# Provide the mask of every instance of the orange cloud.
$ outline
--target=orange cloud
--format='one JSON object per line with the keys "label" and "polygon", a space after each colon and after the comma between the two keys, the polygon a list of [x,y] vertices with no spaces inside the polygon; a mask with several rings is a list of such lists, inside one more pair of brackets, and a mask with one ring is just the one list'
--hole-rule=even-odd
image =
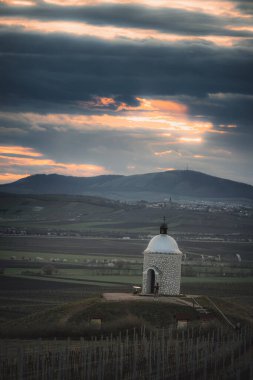
{"label": "orange cloud", "polygon": [[163,156],[171,154],[173,151],[171,150],[165,150],[167,151],[154,152],[154,155],[157,156]]}
{"label": "orange cloud", "polygon": [[[52,173],[57,172],[58,174],[78,176],[91,176],[111,173],[104,167],[99,165],[89,164],[81,164],[57,162],[51,159],[43,158],[42,154],[37,152],[30,148],[19,146],[0,146],[0,168],[1,172],[0,177],[0,182],[4,183],[14,181],[29,175],[27,174],[16,173],[19,167],[26,168],[27,173],[33,172],[36,167],[39,172],[48,173]],[[14,156],[11,154],[18,154],[26,157],[20,157]]]}
{"label": "orange cloud", "polygon": [[200,159],[207,158],[206,156],[202,155],[193,155],[193,159],[194,158]]}
{"label": "orange cloud", "polygon": [[215,132],[212,123],[202,120],[198,117],[194,118],[189,117],[187,106],[178,102],[166,99],[138,98],[140,104],[134,107],[128,106],[122,110],[120,104],[113,114],[106,112],[109,105],[114,103],[114,98],[103,98],[96,99],[96,103],[89,102],[84,105],[88,110],[96,109],[96,105],[101,104],[104,114],[91,114],[87,115],[83,114],[50,114],[44,115],[32,113],[20,113],[16,114],[4,113],[0,113],[0,116],[15,121],[15,120],[24,121],[33,129],[37,126],[48,128],[48,125],[57,131],[62,132],[72,129],[83,131],[116,130],[129,133],[133,132],[142,134],[147,131],[155,137],[160,139],[164,139],[164,142],[174,143],[179,142],[194,143],[202,141],[202,136],[207,132]]}
{"label": "orange cloud", "polygon": [[[207,0],[203,1],[197,0],[176,0],[172,1],[164,0],[44,0],[44,3],[53,4],[57,6],[65,7],[70,6],[98,6],[102,4],[120,4],[139,5],[147,7],[163,8],[180,9],[190,12],[196,12],[205,13],[220,17],[243,18],[250,18],[251,16],[247,14],[241,13],[237,8],[235,2],[227,1]],[[31,6],[36,5],[36,1],[32,0],[0,0],[0,4],[2,3],[7,5],[14,6]],[[238,25],[236,30],[240,30]]]}
{"label": "orange cloud", "polygon": [[112,104],[116,103],[115,102],[115,100],[111,98],[104,97],[100,97],[102,98],[99,98],[101,105],[106,106]]}
{"label": "orange cloud", "polygon": [[108,173],[108,170],[101,166],[89,164],[81,164],[65,163],[57,162],[53,160],[49,159],[42,159],[28,158],[20,157],[6,156],[0,155],[0,166],[10,166],[14,165],[16,166],[39,167],[46,167],[54,169],[57,168],[58,172],[71,174],[75,173],[79,173],[81,175],[85,176],[103,174]]}
{"label": "orange cloud", "polygon": [[45,3],[58,5],[61,6],[75,6],[88,5],[92,5],[93,3],[97,3],[97,1],[95,0],[94,1],[92,0],[88,1],[90,0],[44,0]]}
{"label": "orange cloud", "polygon": [[53,168],[52,168],[47,172],[54,172],[56,167],[58,175],[59,174],[77,176],[93,176],[105,174],[109,174],[112,172],[103,167],[103,166],[88,164],[84,164],[62,163],[58,163],[53,161]]}
{"label": "orange cloud", "polygon": [[34,157],[38,157],[42,156],[42,154],[38,152],[37,152],[32,148],[20,146],[0,146],[0,154],[8,154],[21,155]]}
{"label": "orange cloud", "polygon": [[166,99],[159,99],[143,98],[139,97],[135,98],[139,101],[139,106],[130,106],[123,102],[117,104],[114,98],[102,97],[96,97],[89,101],[79,102],[79,105],[90,109],[102,108],[106,109],[108,106],[115,105],[117,111],[159,111],[175,113],[182,113],[187,114],[188,110],[187,106],[179,102]]}
{"label": "orange cloud", "polygon": [[167,167],[163,168],[165,167],[157,167],[156,170],[163,171],[172,171],[177,170],[175,168]]}
{"label": "orange cloud", "polygon": [[226,27],[228,30],[239,31],[249,32],[253,32],[253,26],[246,25],[242,26],[236,26],[230,25]]}
{"label": "orange cloud", "polygon": [[78,104],[79,106],[90,109],[103,108],[108,108],[108,106],[115,105],[116,107],[116,103],[114,99],[113,98],[105,97],[95,97],[91,100],[87,101],[79,101]]}
{"label": "orange cloud", "polygon": [[230,133],[226,131],[216,130],[214,129],[210,131],[210,133],[219,134],[226,134]]}
{"label": "orange cloud", "polygon": [[[166,100],[157,100],[153,99],[155,100],[150,100],[150,104],[153,110],[157,110],[161,111],[177,113],[180,114],[180,113],[183,114],[187,113],[188,109],[187,106],[182,104],[178,102]],[[145,99],[141,99],[140,97],[141,104],[145,104]]]}
{"label": "orange cloud", "polygon": [[26,177],[30,174],[25,173],[21,174],[9,173],[0,173],[0,183],[4,184],[5,183],[13,182],[25,177]]}
{"label": "orange cloud", "polygon": [[162,33],[152,29],[130,28],[107,26],[100,26],[88,24],[83,22],[59,21],[42,21],[23,18],[18,18],[4,17],[0,19],[0,25],[11,27],[18,27],[26,30],[27,31],[34,31],[42,33],[66,33],[80,36],[93,37],[106,40],[125,39],[143,41],[156,41],[172,43],[183,41],[206,41],[223,46],[231,46],[243,38],[241,37],[219,36],[201,36],[178,35],[171,33]]}
{"label": "orange cloud", "polygon": [[179,140],[179,142],[188,143],[200,143],[202,142],[202,138],[200,137],[180,137]]}
{"label": "orange cloud", "polygon": [[33,0],[5,0],[1,0],[0,3],[1,5],[1,3],[11,6],[34,6],[35,4]]}
{"label": "orange cloud", "polygon": [[181,9],[193,12],[199,12],[211,14],[218,16],[241,17],[246,17],[242,14],[236,9],[236,5],[230,1],[204,0],[206,1],[194,0],[176,0],[172,1],[164,0],[43,0],[47,3],[62,6],[82,6],[89,5],[112,4],[119,4],[140,5],[158,8],[172,8]]}
{"label": "orange cloud", "polygon": [[140,111],[130,111],[123,115],[110,115],[106,114],[100,115],[81,115],[59,114],[40,115],[38,114],[29,113],[18,115],[19,120],[23,118],[33,125],[37,123],[41,125],[50,125],[57,130],[63,132],[68,130],[71,128],[83,131],[88,130],[130,130],[147,130],[154,131],[157,135],[159,132],[165,136],[170,136],[171,132],[178,133],[187,133],[191,135],[211,131],[213,127],[212,123],[198,120],[190,120],[187,115],[176,115],[168,113],[152,112],[143,112],[140,108]]}

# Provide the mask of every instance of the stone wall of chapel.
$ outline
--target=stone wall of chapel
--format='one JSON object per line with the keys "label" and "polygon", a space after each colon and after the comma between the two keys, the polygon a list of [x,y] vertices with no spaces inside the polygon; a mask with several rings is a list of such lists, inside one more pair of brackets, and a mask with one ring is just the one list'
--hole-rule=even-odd
{"label": "stone wall of chapel", "polygon": [[160,273],[158,279],[156,275],[156,281],[158,281],[160,286],[159,293],[166,295],[176,295],[180,294],[181,268],[181,255],[175,254],[168,254],[144,253],[143,278],[143,293],[147,295],[147,275],[145,272],[149,269],[155,269],[157,268]]}

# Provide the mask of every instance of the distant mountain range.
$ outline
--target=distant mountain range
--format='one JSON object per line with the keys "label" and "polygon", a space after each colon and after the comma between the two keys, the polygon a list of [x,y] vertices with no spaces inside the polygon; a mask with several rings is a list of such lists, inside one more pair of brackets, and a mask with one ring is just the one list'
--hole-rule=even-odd
{"label": "distant mountain range", "polygon": [[0,191],[23,194],[51,194],[94,195],[116,199],[141,200],[161,200],[171,197],[175,198],[208,199],[212,199],[216,198],[223,199],[240,198],[253,199],[253,186],[246,184],[212,176],[203,173],[190,170],[177,170],[173,171],[160,172],[126,176],[120,175],[104,175],[93,177],[76,177],[53,174],[38,174],[30,176],[9,184],[0,185]]}

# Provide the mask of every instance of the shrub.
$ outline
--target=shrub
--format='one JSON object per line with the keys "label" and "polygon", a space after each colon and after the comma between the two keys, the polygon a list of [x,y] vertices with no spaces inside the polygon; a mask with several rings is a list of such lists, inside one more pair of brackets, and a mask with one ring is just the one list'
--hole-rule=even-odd
{"label": "shrub", "polygon": [[57,273],[57,271],[53,265],[52,264],[48,264],[42,267],[42,273],[45,275],[51,275],[55,273]]}

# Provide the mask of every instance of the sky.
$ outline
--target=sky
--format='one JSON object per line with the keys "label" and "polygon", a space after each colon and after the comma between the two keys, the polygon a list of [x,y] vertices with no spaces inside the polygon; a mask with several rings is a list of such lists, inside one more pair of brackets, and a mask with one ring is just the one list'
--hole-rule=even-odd
{"label": "sky", "polygon": [[93,176],[105,174],[120,174],[129,175],[187,168],[213,175],[253,184],[253,131],[252,127],[253,111],[253,0],[247,0],[188,0],[0,0],[0,183],[9,183],[32,174],[43,173],[54,173],[76,176]]}

